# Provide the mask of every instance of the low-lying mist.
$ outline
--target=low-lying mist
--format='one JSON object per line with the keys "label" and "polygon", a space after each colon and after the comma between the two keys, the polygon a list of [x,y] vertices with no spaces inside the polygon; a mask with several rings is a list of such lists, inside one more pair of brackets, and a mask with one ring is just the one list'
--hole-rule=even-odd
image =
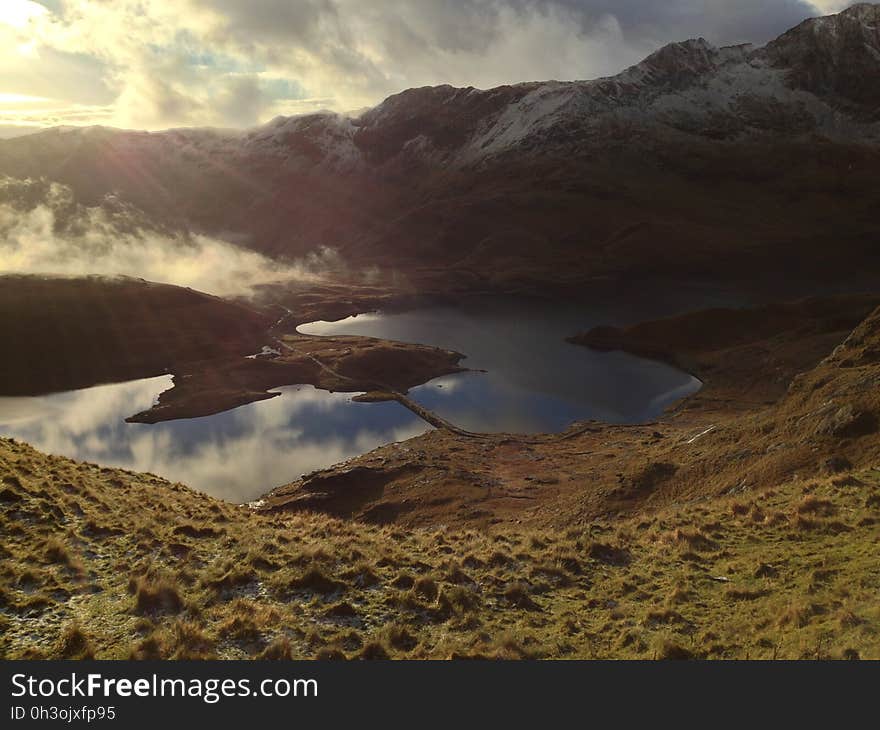
{"label": "low-lying mist", "polygon": [[281,262],[216,238],[166,226],[149,219],[142,211],[110,194],[94,207],[77,203],[70,187],[49,181],[0,178],[0,274],[6,273],[73,276],[96,275],[114,276],[121,275],[189,287],[219,296],[250,296],[261,286],[281,283],[318,281],[330,269],[340,265],[336,252],[327,248],[296,262]]}

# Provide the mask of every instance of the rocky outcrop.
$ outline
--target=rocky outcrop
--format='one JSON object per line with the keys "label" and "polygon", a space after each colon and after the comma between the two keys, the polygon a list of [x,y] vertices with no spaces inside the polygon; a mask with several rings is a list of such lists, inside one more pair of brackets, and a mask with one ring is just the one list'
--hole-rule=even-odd
{"label": "rocky outcrop", "polygon": [[880,75],[880,5],[860,3],[837,15],[808,20],[769,44],[761,53],[776,67],[785,69],[788,83],[795,87],[827,99],[831,104],[865,119],[876,121],[880,120],[880,84],[877,80]]}

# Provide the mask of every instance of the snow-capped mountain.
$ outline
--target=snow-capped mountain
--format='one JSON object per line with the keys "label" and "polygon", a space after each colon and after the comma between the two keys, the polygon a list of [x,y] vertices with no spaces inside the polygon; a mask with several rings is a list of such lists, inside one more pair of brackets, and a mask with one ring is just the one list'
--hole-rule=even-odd
{"label": "snow-capped mountain", "polygon": [[668,45],[617,76],[589,81],[526,83],[486,90],[441,86],[406,90],[355,118],[329,113],[278,119],[249,131],[186,129],[152,133],[95,128],[54,130],[0,142],[0,176],[47,177],[70,186],[81,202],[96,204],[111,193],[166,221],[233,236],[271,254],[296,255],[327,244],[354,258],[451,265],[484,275],[502,259],[507,270],[521,264],[537,271],[541,257],[595,273],[627,267],[657,267],[680,255],[696,268],[724,257],[807,256],[814,267],[826,234],[858,249],[878,248],[847,237],[872,226],[880,152],[880,4],[859,4],[837,15],[809,20],[763,47],[741,46],[716,48],[701,38]]}
{"label": "snow-capped mountain", "polygon": [[433,153],[460,164],[474,163],[507,151],[538,146],[564,147],[567,153],[582,151],[592,145],[621,137],[685,135],[741,142],[775,133],[789,138],[809,134],[844,142],[880,143],[880,5],[860,4],[835,16],[808,20],[765,47],[740,46],[716,48],[702,38],[668,45],[617,76],[587,82],[524,84],[485,91],[444,87],[410,90],[389,99],[357,121],[356,143],[367,152],[378,150],[378,159],[386,159],[393,153]]}

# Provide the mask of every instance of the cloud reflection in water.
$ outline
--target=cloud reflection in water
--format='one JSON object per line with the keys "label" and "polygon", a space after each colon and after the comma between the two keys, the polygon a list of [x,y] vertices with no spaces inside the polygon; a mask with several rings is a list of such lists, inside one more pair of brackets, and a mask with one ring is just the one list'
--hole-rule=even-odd
{"label": "cloud reflection in water", "polygon": [[125,417],[150,407],[158,394],[170,386],[170,377],[161,377],[33,398],[0,398],[0,434],[21,439],[48,453],[154,474],[182,482],[217,497],[236,502],[253,500],[273,487],[292,481],[302,474],[346,460],[387,443],[408,439],[429,429],[425,423],[396,403],[361,404],[351,401],[351,394],[330,393],[305,386],[277,388],[282,396],[209,417],[153,425],[124,423]]}
{"label": "cloud reflection in water", "polygon": [[[232,501],[248,501],[311,470],[327,467],[390,442],[404,440],[429,430],[426,424],[397,403],[353,403],[349,394],[333,394],[306,386],[279,388],[283,396],[209,417],[154,425],[126,424],[123,418],[148,408],[170,384],[169,376],[36,398],[0,399],[0,433],[25,440],[48,452],[93,462],[155,473]],[[565,337],[600,323],[618,324],[643,318],[646,312],[631,311],[618,302],[601,307],[568,307],[520,299],[482,298],[462,307],[434,307],[398,314],[363,315],[336,323],[315,322],[299,329],[312,334],[357,334],[435,345],[469,354],[464,365],[489,371],[441,377],[412,391],[413,398],[456,424],[475,431],[529,433],[562,431],[573,422],[593,419],[613,423],[645,422],[659,417],[670,404],[700,389],[700,382],[668,365],[619,353],[603,353],[565,343]]]}

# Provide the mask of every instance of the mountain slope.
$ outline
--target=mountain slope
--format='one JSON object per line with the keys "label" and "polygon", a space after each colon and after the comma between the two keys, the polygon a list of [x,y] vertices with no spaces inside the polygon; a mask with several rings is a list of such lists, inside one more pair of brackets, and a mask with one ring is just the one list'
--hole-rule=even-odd
{"label": "mountain slope", "polygon": [[593,81],[528,83],[482,91],[441,86],[403,91],[354,119],[328,113],[276,120],[251,131],[177,130],[151,134],[98,128],[53,130],[0,143],[0,173],[16,177],[47,177],[72,186],[81,201],[94,204],[113,191],[162,221],[227,235],[270,254],[293,256],[330,244],[356,264],[410,268],[443,266],[452,278],[512,281],[527,278],[560,281],[560,269],[576,280],[643,271],[670,275],[684,265],[687,273],[752,275],[756,269],[798,268],[824,274],[842,268],[837,258],[871,264],[878,192],[872,183],[880,169],[880,5],[861,4],[834,16],[809,20],[764,47],[715,48],[702,38],[669,45],[617,76]]}
{"label": "mountain slope", "polygon": [[162,375],[188,364],[241,357],[261,349],[271,318],[250,308],[189,289],[126,278],[47,278],[32,276],[4,276],[0,278],[0,339],[14,356],[0,358],[0,396],[36,395],[91,386],[95,384]]}
{"label": "mountain slope", "polygon": [[[402,520],[386,526],[339,520],[313,512],[259,511],[222,502],[156,477],[45,455],[23,443],[0,440],[0,658],[479,658],[649,658],[879,659],[880,483],[877,434],[880,309],[871,314],[824,360],[794,381],[778,403],[694,432],[673,421],[647,428],[585,433],[561,446],[572,451],[564,461],[555,446],[504,442],[488,457],[486,443],[458,441],[451,469],[448,449],[442,452],[446,472],[460,475],[466,450],[478,451],[481,469],[531,453],[527,471],[468,490],[484,515],[491,500],[517,502],[518,517],[491,521],[481,530],[463,528],[467,513],[414,530]],[[535,518],[535,490],[561,488],[577,466],[586,469],[567,487],[585,506],[593,498],[618,500],[619,509],[570,513],[560,492],[543,503],[554,525]],[[400,513],[437,508],[451,492],[431,490],[423,500],[408,489]],[[395,446],[411,462],[430,456],[432,434]],[[366,457],[385,463],[387,448]],[[615,459],[602,458],[604,448],[616,451]]]}
{"label": "mountain slope", "polygon": [[880,484],[876,471],[786,484],[765,493],[692,502],[631,519],[599,520],[564,530],[543,531],[514,527],[492,534],[451,529],[409,531],[330,519],[320,514],[263,516],[154,477],[44,455],[26,445],[0,438],[0,531],[5,559],[0,574],[0,657],[7,659],[203,659],[556,658],[583,659],[878,659],[880,560],[877,551]]}

